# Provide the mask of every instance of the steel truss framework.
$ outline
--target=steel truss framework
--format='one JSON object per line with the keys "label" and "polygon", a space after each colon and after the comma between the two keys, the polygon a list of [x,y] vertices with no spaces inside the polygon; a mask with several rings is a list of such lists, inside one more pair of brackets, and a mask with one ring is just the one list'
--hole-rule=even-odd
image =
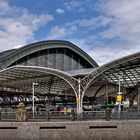
{"label": "steel truss framework", "polygon": [[53,94],[53,92],[56,91],[54,94],[56,94],[57,92],[58,96],[60,91],[60,95],[63,94],[67,93],[68,95],[72,95],[78,97],[78,90],[77,88],[78,84],[78,80],[75,78],[69,75],[68,73],[64,72],[54,69],[41,67],[29,66],[15,66],[1,71],[0,74],[0,82],[1,88],[6,88],[1,90],[8,90],[18,92],[28,92],[32,93],[31,89],[33,81],[34,82],[36,82],[40,85],[36,88],[36,92],[40,94]]}
{"label": "steel truss framework", "polygon": [[[140,82],[140,52],[133,54],[116,60],[112,62],[108,63],[97,68],[92,72],[88,75],[84,77],[81,81],[81,104],[84,96],[84,95],[88,94],[87,92],[90,87],[96,88],[98,86],[94,86],[98,81],[102,79],[102,81],[106,81],[108,83],[115,84],[113,85],[118,85],[119,79],[120,76],[121,80],[121,86],[126,89],[130,92],[131,88],[132,89],[134,90],[137,87],[139,82]],[[96,94],[104,87],[101,83],[96,93],[93,94]],[[132,92],[135,93],[136,96],[136,92],[134,92]]]}
{"label": "steel truss framework", "polygon": [[[114,90],[116,93],[116,85],[118,85],[119,77],[121,78],[121,86],[130,92],[135,89],[140,81],[140,52],[127,56],[106,64],[94,69],[89,73],[85,77],[85,75],[80,76],[80,74],[74,75],[75,74],[70,74],[66,72],[51,68],[40,67],[34,66],[16,66],[5,68],[9,66],[19,59],[30,54],[46,48],[47,47],[43,45],[47,42],[42,42],[37,44],[32,44],[27,50],[26,46],[19,50],[15,51],[11,54],[4,57],[0,60],[0,66],[2,70],[0,72],[0,85],[1,91],[10,90],[10,91],[31,93],[32,82],[39,82],[39,86],[36,88],[36,92],[40,94],[61,94],[66,95],[64,94],[76,96],[77,100],[77,109],[79,114],[82,112],[83,98],[85,95],[91,97],[102,94],[106,88],[106,85]],[[99,66],[95,62],[90,59],[85,53],[71,44],[67,42],[54,41],[50,41],[47,45],[52,47],[54,44],[59,46],[61,44],[65,48],[68,44],[74,48],[74,51],[78,52],[82,56],[91,64],[96,67]],[[35,48],[34,45],[38,45]],[[136,96],[136,92],[134,92]]]}
{"label": "steel truss framework", "polygon": [[[22,93],[18,92],[19,93],[5,91],[1,91],[0,94],[0,106],[4,106],[5,108],[5,106],[9,107],[13,106],[14,108],[14,106],[19,104],[19,102],[24,102],[26,104],[32,104],[33,100],[32,95],[31,93],[23,92]],[[45,107],[47,103],[53,104],[52,105],[57,103],[61,103],[65,104],[69,102],[73,102],[75,101],[75,97],[72,95],[67,95],[69,96],[63,95],[59,95],[59,98],[57,94],[56,95],[54,94],[55,95],[49,94],[46,95],[42,94],[37,94],[39,93],[35,94],[35,103],[38,104],[44,104]]]}
{"label": "steel truss framework", "polygon": [[[32,104],[32,94],[30,93],[18,93],[12,92],[14,93],[10,92],[3,91],[1,92],[0,93],[0,106],[9,106],[18,105],[19,102],[24,102],[26,104]],[[42,94],[42,96],[37,94],[36,95],[36,102],[41,103],[45,101],[45,97],[44,99]]]}
{"label": "steel truss framework", "polygon": [[[23,47],[19,49],[3,52],[0,55],[0,69],[5,69],[0,72],[0,78],[1,90],[8,90],[31,92],[31,84],[34,82],[39,82],[40,86],[35,90],[39,93],[46,94],[50,93],[53,94],[58,93],[65,94],[67,89],[67,94],[72,94],[73,91],[75,96],[78,98],[79,94],[80,86],[77,79],[72,77],[70,74],[57,70],[58,69],[62,70],[66,70],[68,71],[72,69],[89,68],[93,68],[98,67],[98,64],[88,55],[82,50],[75,45],[67,41],[53,40],[50,41],[44,41],[36,43],[31,44]],[[26,67],[19,66],[11,67],[13,65],[22,65],[22,64],[23,59],[25,62]],[[52,61],[50,62],[54,65],[53,66],[48,68],[48,61]],[[71,52],[67,53],[68,49]],[[52,48],[53,49],[53,53],[51,53]],[[68,65],[72,65],[71,67]],[[62,67],[60,66],[63,65]]]}
{"label": "steel truss framework", "polygon": [[[63,94],[65,94],[66,88],[68,92],[68,90],[72,89],[71,92],[73,92],[78,100],[79,100],[77,106],[79,112],[81,113],[82,110],[83,98],[85,95],[90,96],[96,96],[97,94],[101,94],[101,91],[106,88],[106,84],[108,84],[108,88],[110,86],[114,87],[114,89],[117,89],[116,86],[118,83],[119,75],[122,79],[121,83],[122,87],[129,91],[128,92],[128,97],[132,94],[131,90],[136,88],[140,80],[140,53],[137,53],[132,55],[124,57],[110,63],[104,65],[96,69],[85,77],[81,79],[79,78],[77,79],[73,77],[69,74],[55,69],[39,67],[23,66],[14,66],[0,72],[0,84],[4,87],[10,87],[11,89],[16,87],[16,91],[20,86],[24,87],[24,91],[26,91],[26,88],[29,89],[29,84],[31,87],[31,83],[35,82],[39,82],[43,81],[44,76],[45,77],[44,81],[47,81],[47,78],[50,78],[49,83],[47,83],[44,87],[40,88],[39,87],[37,92],[44,92],[44,91],[40,89],[45,89],[46,85],[47,85],[51,84],[51,80],[53,83],[55,80],[58,81],[58,76],[59,78],[59,85],[56,85],[56,81],[55,85],[57,89],[61,86],[61,92],[63,88]],[[62,80],[60,85],[60,83],[60,79],[64,79]],[[48,92],[49,86],[48,88],[47,86],[47,94]],[[132,92],[136,94],[135,90]]]}
{"label": "steel truss framework", "polygon": [[[27,66],[14,66],[0,72],[0,83],[2,86],[3,87],[10,87],[12,88],[17,87],[23,86],[25,91],[26,91],[26,85],[27,87],[31,85],[27,85],[37,81],[38,83],[40,79],[40,83],[42,80],[43,82],[43,77],[47,77],[44,80],[47,80],[48,77],[51,79],[48,81],[52,82],[50,81],[54,82],[55,78],[55,77],[59,77],[59,78],[64,80],[65,81],[70,85],[73,90],[76,96],[77,96],[77,91],[75,90],[77,86],[77,79],[76,79],[73,77],[72,77],[67,73],[54,69],[41,67]],[[54,75],[52,76],[50,77],[50,75]],[[20,83],[22,84],[24,85],[20,85]],[[50,84],[52,83],[48,83],[46,84]],[[57,78],[56,80],[58,80]],[[29,84],[28,82],[29,80]]]}

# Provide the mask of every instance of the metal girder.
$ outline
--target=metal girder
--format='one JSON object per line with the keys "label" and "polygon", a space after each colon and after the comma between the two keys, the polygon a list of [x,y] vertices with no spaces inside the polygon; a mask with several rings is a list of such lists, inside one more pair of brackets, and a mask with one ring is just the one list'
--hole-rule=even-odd
{"label": "metal girder", "polygon": [[[23,102],[27,105],[28,104],[32,104],[32,94],[30,93],[22,93],[8,92],[4,92],[0,94],[0,106],[7,106],[18,105],[19,102]],[[35,103],[38,104],[47,104],[45,103],[49,102],[53,104],[56,102],[62,102],[62,103],[64,102],[65,104],[65,100],[67,100],[75,102],[75,97],[73,96],[66,96],[70,99],[64,99],[67,97],[64,95],[50,95],[52,94],[45,95],[35,94]],[[57,97],[57,99],[54,98]]]}

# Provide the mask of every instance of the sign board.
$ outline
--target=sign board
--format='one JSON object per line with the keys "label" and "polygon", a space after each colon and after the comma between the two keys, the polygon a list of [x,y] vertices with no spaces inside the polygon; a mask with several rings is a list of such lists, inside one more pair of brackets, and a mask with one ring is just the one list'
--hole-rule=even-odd
{"label": "sign board", "polygon": [[122,95],[117,95],[117,102],[122,102]]}
{"label": "sign board", "polygon": [[67,112],[67,108],[65,106],[64,108],[64,112]]}
{"label": "sign board", "polygon": [[80,103],[78,96],[76,99],[76,103],[79,104],[79,101]]}

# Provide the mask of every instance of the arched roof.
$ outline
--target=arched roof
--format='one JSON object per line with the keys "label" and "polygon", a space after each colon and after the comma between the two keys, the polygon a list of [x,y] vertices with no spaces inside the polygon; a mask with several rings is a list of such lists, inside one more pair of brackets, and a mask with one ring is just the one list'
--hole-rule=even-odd
{"label": "arched roof", "polygon": [[14,52],[16,49],[10,49],[12,50],[7,50],[3,52],[0,52],[0,59],[2,59],[2,58],[7,56]]}
{"label": "arched roof", "polygon": [[53,88],[52,87],[48,87],[51,83],[51,86],[54,86],[54,90],[57,92],[59,92],[59,90],[72,88],[74,92],[76,95],[77,97],[76,87],[75,87],[78,83],[77,79],[76,79],[69,74],[63,71],[58,70],[50,68],[41,67],[31,66],[14,66],[0,71],[0,83],[1,87],[13,88],[14,89],[22,88],[24,91],[25,93],[26,89],[29,90],[30,90],[32,86],[32,83],[35,82],[39,83],[39,87],[38,93],[40,93],[44,94],[46,90],[48,93],[49,88]]}
{"label": "arched roof", "polygon": [[73,51],[80,55],[83,58],[90,64],[93,68],[98,67],[98,64],[86,53],[81,49],[72,43],[71,43],[67,41],[54,40],[50,40],[48,41],[43,41],[31,44],[25,46],[15,50],[10,53],[4,53],[3,57],[0,58],[0,69],[2,69],[6,68],[19,59],[24,57],[30,54],[44,49],[57,48],[61,47],[62,48],[68,48]]}
{"label": "arched roof", "polygon": [[110,83],[116,84],[117,86],[120,76],[121,81],[121,85],[126,87],[127,88],[133,87],[137,85],[140,81],[140,52],[139,52],[132,54],[118,59],[103,65],[95,69],[89,74],[85,77],[83,78],[81,82],[83,87],[84,87],[84,91],[88,90],[89,86],[94,83],[99,79],[101,80],[101,79]]}

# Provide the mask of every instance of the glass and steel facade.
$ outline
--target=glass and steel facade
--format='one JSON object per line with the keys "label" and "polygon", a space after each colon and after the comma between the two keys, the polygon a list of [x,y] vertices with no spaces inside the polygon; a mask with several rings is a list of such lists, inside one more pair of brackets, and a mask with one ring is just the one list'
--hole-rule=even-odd
{"label": "glass and steel facade", "polygon": [[59,47],[61,48],[53,48],[41,50],[34,53],[28,55],[18,60],[12,64],[11,63],[10,67],[16,65],[33,66],[46,67],[56,69],[63,71],[77,70],[82,69],[88,68],[92,68],[92,65],[90,64],[78,54],[71,50],[67,48],[63,48]]}
{"label": "glass and steel facade", "polygon": [[[118,90],[118,85],[119,77],[121,77],[121,89],[125,90],[126,94],[130,94],[135,91],[138,86],[140,82],[140,52],[124,57],[100,66],[86,53],[75,45],[67,41],[51,40],[53,41],[44,41],[31,44],[18,49],[4,52],[0,53],[0,89],[1,93],[5,89],[10,89],[14,92],[22,92],[31,93],[32,82],[37,82],[40,84],[36,90],[39,94],[46,95],[71,95],[78,97],[80,94],[81,102],[82,102],[84,96],[93,97],[103,95],[107,92],[110,94],[117,94]],[[137,92],[133,93],[136,97]]]}

